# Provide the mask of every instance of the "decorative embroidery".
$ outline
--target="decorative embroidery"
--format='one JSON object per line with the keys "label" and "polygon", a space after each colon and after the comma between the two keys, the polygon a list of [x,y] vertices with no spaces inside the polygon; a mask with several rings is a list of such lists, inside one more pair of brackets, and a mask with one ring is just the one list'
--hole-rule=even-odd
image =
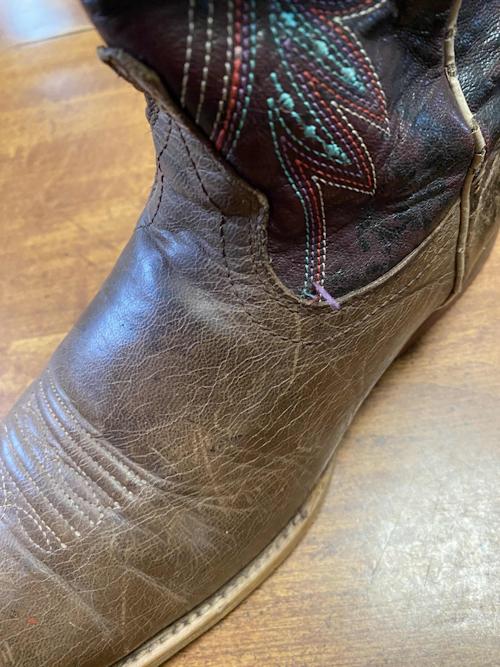
{"label": "decorative embroidery", "polygon": [[[255,0],[227,0],[227,21],[226,60],[224,68],[221,97],[217,106],[217,113],[212,127],[211,138],[215,143],[218,150],[228,157],[233,153],[241,136],[250,103],[254,83],[255,61],[257,48]],[[205,53],[197,107],[194,121],[199,124],[203,110],[210,71],[214,38],[214,29],[215,1],[210,0],[207,5]],[[195,20],[196,0],[190,0],[188,12],[188,31],[181,95],[181,105],[185,107],[192,65],[193,45],[195,30]]]}
{"label": "decorative embroidery", "polygon": [[200,86],[200,93],[195,122],[199,124],[201,113],[203,107],[205,96],[208,76],[210,65],[212,49],[213,33],[214,1],[215,0],[211,0],[208,6],[207,27],[205,49],[205,57],[202,80]]}
{"label": "decorative embroidery", "polygon": [[227,98],[228,93],[229,81],[231,74],[231,68],[233,49],[234,21],[234,5],[232,0],[228,0],[227,17],[227,40],[226,59],[224,69],[223,86],[221,98],[218,104],[218,108],[216,118],[213,125],[210,139],[215,142],[217,131]]}
{"label": "decorative embroidery", "polygon": [[[327,232],[323,192],[326,187],[337,187],[369,195],[374,194],[377,186],[375,167],[364,138],[368,126],[383,134],[390,135],[385,97],[373,65],[359,40],[347,24],[351,19],[366,15],[383,5],[387,0],[345,0],[341,3],[330,0],[270,0],[269,22],[270,34],[281,61],[281,67],[269,75],[273,91],[267,101],[269,125],[275,151],[282,169],[302,207],[306,230],[306,244],[303,295],[318,300],[325,299],[334,307],[335,301],[324,289],[327,245]],[[222,86],[217,108],[207,110],[215,115],[209,136],[219,151],[228,158],[232,157],[242,135],[251,101],[255,75],[257,50],[256,0],[227,0],[219,5],[215,0],[204,0],[203,10],[206,21],[203,66],[199,65],[199,92],[194,121],[199,125],[202,117],[209,80]],[[197,0],[189,0],[187,41],[180,102],[185,107],[188,88],[196,66],[193,54]],[[224,73],[211,71],[214,43],[214,20],[223,19],[224,6],[226,27]]]}
{"label": "decorative embroidery", "polygon": [[[242,65],[242,78],[241,82],[240,95],[243,99],[241,114],[236,132],[227,156],[229,158],[234,150],[239,140],[247,115],[254,83],[255,60],[257,48],[256,39],[256,27],[255,0],[250,0],[250,5],[245,2],[245,15],[249,15],[249,24],[243,24],[243,53],[248,55],[248,66],[244,61]],[[249,67],[248,77],[246,77],[246,68]]]}
{"label": "decorative embroidery", "polygon": [[189,75],[190,66],[192,54],[192,48],[194,33],[194,15],[196,0],[189,0],[188,21],[188,33],[186,47],[186,53],[183,71],[183,76],[181,98],[181,105],[184,109],[185,104]]}
{"label": "decorative embroidery", "polygon": [[306,227],[306,256],[303,295],[312,297],[311,290],[315,290],[319,299],[324,296],[326,249],[326,224],[322,188],[326,186],[338,187],[373,195],[376,188],[376,174],[372,159],[362,136],[351,124],[353,117],[385,134],[390,134],[385,98],[375,71],[360,42],[346,24],[346,19],[374,9],[383,3],[370,0],[342,11],[324,9],[332,4],[319,0],[310,8],[296,0],[273,0],[269,17],[272,35],[281,59],[284,75],[281,79],[274,71],[270,76],[276,93],[268,99],[269,122],[277,156],[286,175],[303,208]]}
{"label": "decorative embroidery", "polygon": [[234,4],[235,25],[234,36],[234,48],[232,56],[232,76],[228,103],[224,123],[217,136],[216,148],[228,157],[233,153],[241,134],[247,114],[253,87],[254,78],[256,47],[256,29],[255,0],[248,2],[244,0],[236,0]]}

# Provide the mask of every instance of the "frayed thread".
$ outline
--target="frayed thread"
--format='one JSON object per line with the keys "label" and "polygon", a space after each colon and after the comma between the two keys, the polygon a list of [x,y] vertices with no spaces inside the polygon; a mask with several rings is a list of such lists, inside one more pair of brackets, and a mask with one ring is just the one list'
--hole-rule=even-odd
{"label": "frayed thread", "polygon": [[313,284],[318,294],[327,301],[333,310],[337,310],[340,308],[340,304],[335,300],[321,284],[317,282],[313,283]]}

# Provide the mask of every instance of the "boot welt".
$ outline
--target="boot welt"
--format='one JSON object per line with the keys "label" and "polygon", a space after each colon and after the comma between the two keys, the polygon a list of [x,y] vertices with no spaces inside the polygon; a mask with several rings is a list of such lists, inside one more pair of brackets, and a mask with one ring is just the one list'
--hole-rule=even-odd
{"label": "boot welt", "polygon": [[115,663],[114,667],[159,667],[179,651],[213,626],[227,615],[259,586],[283,561],[293,550],[305,534],[319,510],[326,495],[335,463],[335,454],[306,501],[284,528],[262,552],[224,586],[193,610],[160,632],[123,659]]}

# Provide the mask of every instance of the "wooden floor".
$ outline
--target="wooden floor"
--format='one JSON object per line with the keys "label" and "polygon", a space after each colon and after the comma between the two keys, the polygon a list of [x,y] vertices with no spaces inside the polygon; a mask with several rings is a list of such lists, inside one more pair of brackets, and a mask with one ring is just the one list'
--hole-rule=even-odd
{"label": "wooden floor", "polygon": [[[498,244],[488,265],[464,297],[413,349],[391,367],[360,411],[341,448],[325,506],[306,539],[275,575],[224,621],[173,659],[171,667],[497,667],[500,663],[500,309],[500,249]],[[36,375],[98,289],[130,235],[153,179],[154,157],[141,96],[96,60],[95,49],[100,41],[73,0],[0,0],[0,82],[0,216],[3,233],[0,245],[0,412],[2,416]]]}

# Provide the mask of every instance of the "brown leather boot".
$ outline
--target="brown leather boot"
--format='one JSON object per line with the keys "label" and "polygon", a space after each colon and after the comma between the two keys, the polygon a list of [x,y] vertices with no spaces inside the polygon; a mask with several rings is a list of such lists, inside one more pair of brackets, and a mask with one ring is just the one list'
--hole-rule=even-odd
{"label": "brown leather boot", "polygon": [[[102,49],[101,58],[145,94],[157,153],[157,174],[152,193],[130,242],[104,286],[42,373],[5,419],[0,434],[0,582],[2,655],[21,667],[155,667],[224,616],[288,554],[310,521],[328,484],[334,450],[365,396],[407,342],[456,298],[483,263],[497,232],[498,55],[488,49],[499,29],[487,5],[480,11],[468,0],[459,16],[459,2],[361,0],[176,2],[100,0],[86,3],[93,19],[112,48]],[[456,63],[454,45],[457,14],[460,19]]]}

